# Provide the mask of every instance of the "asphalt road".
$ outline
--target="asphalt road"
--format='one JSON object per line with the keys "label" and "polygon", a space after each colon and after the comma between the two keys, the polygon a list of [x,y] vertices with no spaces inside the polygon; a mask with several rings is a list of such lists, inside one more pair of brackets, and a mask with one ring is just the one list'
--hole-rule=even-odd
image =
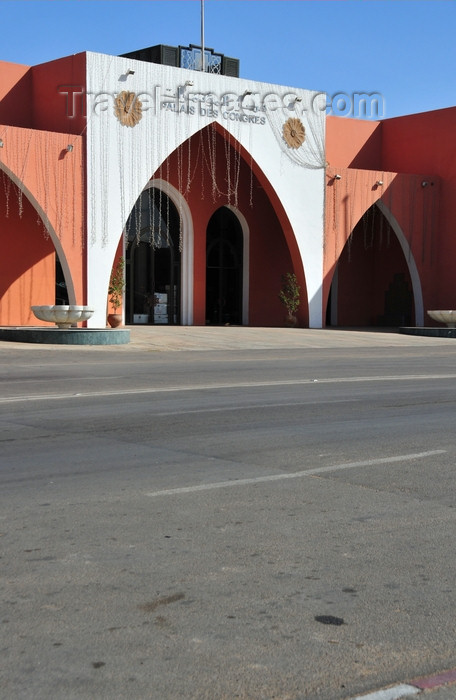
{"label": "asphalt road", "polygon": [[0,699],[131,698],[217,700],[236,698],[338,700],[455,667],[456,403],[456,343],[421,343],[392,347],[372,343],[361,347],[219,350],[160,353],[143,348],[25,348],[0,342]]}

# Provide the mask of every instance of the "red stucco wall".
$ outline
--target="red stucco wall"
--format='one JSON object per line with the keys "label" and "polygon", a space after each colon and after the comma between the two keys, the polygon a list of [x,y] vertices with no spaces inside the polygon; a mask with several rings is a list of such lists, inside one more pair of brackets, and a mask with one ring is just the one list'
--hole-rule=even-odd
{"label": "red stucco wall", "polygon": [[86,82],[86,53],[81,53],[35,66],[31,69],[33,86],[33,128],[51,131],[57,131],[72,134],[81,134],[86,126],[85,109],[81,96],[76,93],[85,89]]}
{"label": "red stucco wall", "polygon": [[356,225],[351,240],[346,244],[340,257],[338,269],[338,326],[410,325],[414,320],[413,309],[407,314],[408,308],[397,295],[393,310],[387,303],[386,295],[399,277],[411,293],[412,286],[406,260],[396,237],[387,224],[381,213],[377,212],[374,218],[370,216]]}
{"label": "red stucco wall", "polygon": [[32,86],[31,69],[27,66],[9,63],[0,61],[0,124],[11,125],[26,127],[32,126]]}
{"label": "red stucco wall", "polygon": [[[456,147],[454,139],[456,128],[456,108],[415,115],[373,123],[329,117],[327,127],[327,167],[325,222],[324,281],[324,309],[335,267],[350,234],[358,222],[373,203],[380,199],[394,216],[408,243],[419,274],[423,296],[424,310],[432,308],[452,308],[456,301],[456,293],[453,282],[452,262],[456,253],[456,241],[453,233],[456,223]],[[339,296],[339,306],[344,305],[344,296]],[[384,182],[383,186],[375,186],[378,181]],[[352,303],[346,296],[346,306]]]}
{"label": "red stucco wall", "polygon": [[[83,137],[71,136],[73,151],[67,151],[69,135],[13,127],[9,127],[3,138],[4,144],[0,151],[0,168],[3,172],[2,179],[7,184],[0,189],[0,202],[3,207],[9,206],[11,216],[19,214],[19,187],[8,176],[19,182],[23,191],[22,202],[28,197],[39,209],[35,210],[34,217],[24,220],[14,236],[17,245],[25,247],[34,246],[35,238],[25,238],[25,221],[33,222],[40,218],[47,217],[49,224],[48,230],[50,242],[61,247],[59,254],[62,264],[66,261],[71,272],[71,279],[67,279],[70,288],[74,288],[74,299],[69,302],[80,304],[86,303],[85,278],[86,271],[85,258],[85,207]],[[3,250],[10,250],[9,229],[0,226],[0,240]],[[0,324],[10,323],[9,319],[0,314]],[[17,303],[22,307],[22,298],[20,294]],[[54,291],[51,300],[41,303],[53,303]]]}
{"label": "red stucco wall", "polygon": [[[82,110],[70,120],[61,86],[70,85],[85,86],[85,54],[79,54],[30,68],[13,64],[1,64],[0,69],[0,136],[3,142],[0,152],[0,176],[5,185],[0,192],[0,207],[3,212],[0,228],[0,240],[4,251],[9,251],[2,259],[3,271],[1,279],[2,301],[0,308],[0,324],[33,324],[37,322],[27,309],[32,304],[54,304],[55,286],[54,253],[56,245],[63,267],[70,271],[67,281],[72,303],[86,303],[85,226],[85,173],[84,136],[75,136],[84,131],[85,119]],[[37,235],[37,220],[47,221],[47,241],[42,231]],[[21,213],[20,201],[24,202],[24,209]]]}
{"label": "red stucco wall", "polygon": [[[0,257],[0,325],[48,325],[36,319],[30,309],[31,305],[53,304],[55,297],[55,260],[54,247],[37,216],[36,212],[27,199],[22,197],[21,210],[18,205],[17,191],[12,187],[8,201],[5,197],[0,197],[0,236],[3,253]],[[4,175],[0,174],[0,183],[4,192]]]}
{"label": "red stucco wall", "polygon": [[353,168],[375,170],[382,170],[382,123],[377,121],[368,121],[328,116],[326,131],[326,158],[330,167],[337,168]]}
{"label": "red stucco wall", "polygon": [[31,67],[0,61],[0,124],[32,128],[49,131],[57,131],[70,134],[82,134],[86,123],[84,102],[81,95],[76,92],[85,90],[86,80],[86,53],[81,53]]}
{"label": "red stucco wall", "polygon": [[426,196],[431,197],[433,175],[439,176],[440,186],[437,206],[430,216],[436,232],[433,253],[435,262],[433,275],[428,284],[430,291],[427,308],[456,309],[456,287],[454,283],[454,264],[456,254],[456,107],[446,109],[387,120],[383,124],[382,158],[385,169],[399,169],[403,172],[418,173],[430,173],[425,179],[429,184],[426,190]]}

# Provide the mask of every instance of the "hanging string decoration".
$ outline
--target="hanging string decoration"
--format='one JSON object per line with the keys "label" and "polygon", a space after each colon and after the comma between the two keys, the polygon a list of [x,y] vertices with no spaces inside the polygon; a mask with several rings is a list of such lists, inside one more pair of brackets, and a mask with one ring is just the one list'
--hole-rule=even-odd
{"label": "hanging string decoration", "polygon": [[[128,90],[120,88],[117,67],[118,58],[95,54],[91,58],[91,67],[86,94],[100,96],[88,98],[91,107],[88,111],[88,195],[89,199],[88,234],[92,245],[98,242],[104,247],[115,243],[120,229],[125,232],[125,225],[137,199],[151,178],[174,184],[182,199],[176,198],[182,228],[183,214],[182,207],[193,186],[198,182],[198,196],[238,207],[242,193],[246,193],[249,205],[253,208],[255,151],[264,147],[264,136],[271,143],[271,129],[280,160],[278,167],[284,167],[290,160],[301,167],[315,169],[324,167],[325,100],[316,93],[305,91],[291,103],[276,109],[257,104],[253,98],[242,100],[240,96],[227,104],[214,89],[214,77],[208,74],[181,75],[177,84],[175,74],[169,66],[138,61]],[[140,230],[142,215],[139,211],[136,220]],[[194,90],[188,89],[194,78],[197,85]],[[157,214],[153,207],[150,215],[153,220]],[[153,84],[155,88],[144,91],[145,87]]]}
{"label": "hanging string decoration", "polygon": [[[35,209],[37,227],[41,229],[46,240],[52,232],[59,240],[64,238],[76,245],[84,246],[84,239],[80,225],[78,203],[82,200],[73,196],[79,184],[83,193],[85,186],[82,159],[77,157],[78,147],[75,143],[77,137],[73,134],[62,134],[18,127],[7,127],[0,135],[7,143],[8,148],[2,149],[0,167],[2,173],[0,186],[5,204],[5,217],[11,214],[12,194],[17,202],[17,212],[19,219],[23,217],[27,199]],[[67,144],[72,141],[70,157]]]}
{"label": "hanging string decoration", "polygon": [[12,180],[5,174],[3,170],[0,170],[1,178],[2,176],[3,187],[5,198],[6,213],[5,214],[6,218],[9,218],[9,205],[11,188]]}
{"label": "hanging string decoration", "polygon": [[[325,107],[313,93],[305,93],[301,99],[287,105],[282,109],[275,109],[267,108],[265,112],[270,126],[283,153],[296,164],[307,169],[322,169],[326,166],[325,151]],[[284,124],[284,113],[293,112],[296,116],[289,117]]]}

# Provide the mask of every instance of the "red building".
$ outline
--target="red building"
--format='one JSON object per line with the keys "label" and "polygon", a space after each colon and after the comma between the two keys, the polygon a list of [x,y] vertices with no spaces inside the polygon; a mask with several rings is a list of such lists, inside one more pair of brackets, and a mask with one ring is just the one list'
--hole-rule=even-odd
{"label": "red building", "polygon": [[92,305],[96,310],[88,326],[106,326],[109,279],[117,258],[126,260],[126,287],[122,312],[126,323],[283,325],[284,311],[277,298],[282,274],[294,272],[301,287],[300,326],[431,325],[425,310],[454,308],[452,266],[456,215],[456,108],[375,122],[325,116],[323,93],[250,81],[219,73],[204,73],[132,58],[84,53],[31,67],[2,63],[0,73],[0,233],[5,253],[0,259],[0,325],[38,325],[30,306],[67,302]]}

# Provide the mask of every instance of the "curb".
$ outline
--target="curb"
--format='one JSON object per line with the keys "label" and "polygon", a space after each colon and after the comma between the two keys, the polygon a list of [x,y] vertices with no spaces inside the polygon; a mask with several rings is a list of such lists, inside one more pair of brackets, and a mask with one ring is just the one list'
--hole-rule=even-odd
{"label": "curb", "polygon": [[396,700],[418,694],[425,690],[435,689],[456,682],[456,669],[452,669],[441,673],[414,679],[405,684],[400,684],[384,689],[376,691],[363,695],[354,696],[351,700]]}
{"label": "curb", "polygon": [[121,345],[130,343],[130,330],[125,328],[119,329],[107,329],[70,328],[64,329],[53,327],[2,327],[0,330],[0,341],[40,344],[69,345]]}

